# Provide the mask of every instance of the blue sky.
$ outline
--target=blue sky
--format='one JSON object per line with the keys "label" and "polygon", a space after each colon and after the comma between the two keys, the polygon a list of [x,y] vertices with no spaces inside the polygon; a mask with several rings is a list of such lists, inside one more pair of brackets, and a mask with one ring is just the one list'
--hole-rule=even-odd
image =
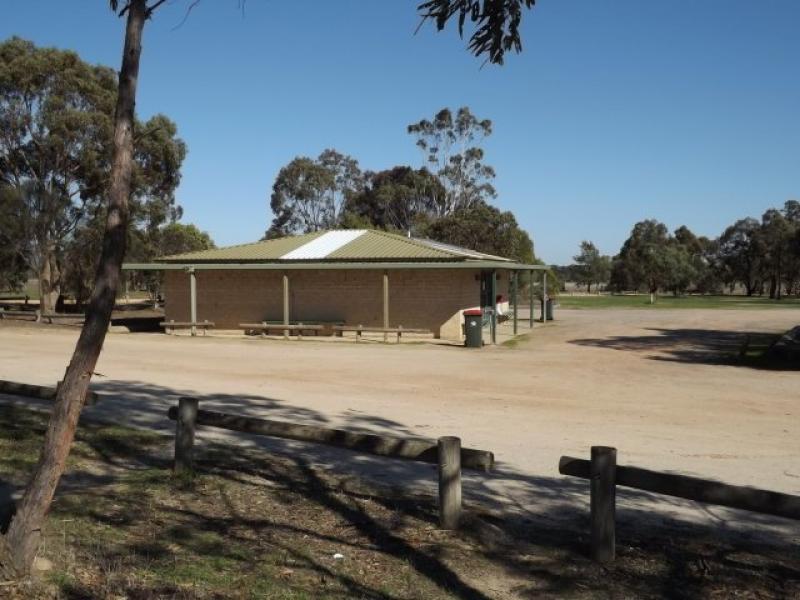
{"label": "blue sky", "polygon": [[[234,0],[202,0],[180,28],[189,0],[170,0],[146,27],[137,107],[142,118],[161,111],[176,121],[189,150],[177,199],[185,208],[185,219],[210,232],[219,245],[258,240],[270,221],[268,195],[277,170],[297,154],[314,156],[329,146],[356,157],[364,168],[376,170],[399,164],[422,165],[422,158],[405,126],[445,107],[469,106],[479,117],[493,119],[495,133],[485,144],[487,162],[496,168],[497,206],[513,212],[534,238],[537,254],[551,264],[569,262],[582,238],[593,240],[604,253],[615,254],[635,221],[656,217],[673,229],[685,223],[698,234],[716,236],[731,222],[800,196],[800,0],[691,0],[542,0],[523,19],[524,53],[509,57],[504,67],[484,66],[469,54],[453,29],[440,33],[427,26],[416,35],[415,0],[247,0],[243,16]],[[119,66],[123,23],[108,10],[106,0],[3,0],[0,39],[15,34],[42,44],[74,49],[90,62]]]}

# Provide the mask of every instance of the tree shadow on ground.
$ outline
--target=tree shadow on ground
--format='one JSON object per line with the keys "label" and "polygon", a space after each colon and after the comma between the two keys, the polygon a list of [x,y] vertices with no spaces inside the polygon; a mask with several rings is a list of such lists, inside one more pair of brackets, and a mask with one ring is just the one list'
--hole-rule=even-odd
{"label": "tree shadow on ground", "polygon": [[763,355],[769,346],[781,336],[773,332],[716,330],[706,329],[685,329],[647,328],[654,334],[637,336],[617,336],[602,338],[573,339],[568,342],[577,345],[642,353],[655,352],[647,355],[647,359],[674,362],[708,364],[770,370],[800,370],[800,361],[783,360]]}

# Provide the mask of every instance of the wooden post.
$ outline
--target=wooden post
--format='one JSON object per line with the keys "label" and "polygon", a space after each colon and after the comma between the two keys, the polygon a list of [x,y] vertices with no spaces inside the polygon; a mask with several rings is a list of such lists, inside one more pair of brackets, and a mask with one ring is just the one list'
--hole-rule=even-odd
{"label": "wooden post", "polygon": [[517,335],[518,331],[518,293],[519,275],[518,271],[514,271],[513,274],[512,300],[514,308],[513,311],[513,335]]}
{"label": "wooden post", "polygon": [[541,308],[542,306],[541,319],[542,323],[545,323],[546,319],[546,313],[547,291],[547,272],[543,270],[542,289],[542,299]]}
{"label": "wooden post", "polygon": [[529,274],[529,294],[530,298],[529,309],[529,328],[533,329],[534,317],[534,271],[530,269]]}
{"label": "wooden post", "polygon": [[491,276],[491,303],[490,326],[491,340],[492,344],[496,344],[497,338],[496,339],[497,321],[497,272],[493,270]]}
{"label": "wooden post", "polygon": [[174,470],[176,473],[185,472],[191,472],[193,468],[193,446],[194,442],[195,428],[198,406],[198,399],[185,397],[179,398],[178,413],[178,417],[176,421],[175,455],[174,460]]}
{"label": "wooden post", "polygon": [[196,276],[194,267],[190,267],[188,270],[190,279],[190,306],[191,336],[196,336],[197,334],[196,328],[197,316],[197,306],[196,283]]}
{"label": "wooden post", "polygon": [[593,446],[591,450],[590,480],[591,532],[591,550],[592,558],[598,562],[604,563],[613,561],[615,557],[615,500],[616,478],[616,449],[611,447]]}
{"label": "wooden post", "polygon": [[399,344],[401,340],[402,330],[402,325],[398,325],[397,332],[397,343]]}
{"label": "wooden post", "polygon": [[[288,326],[289,322],[289,282],[288,275],[285,271],[283,274],[283,324]],[[284,329],[284,339],[288,340],[289,333],[288,329]]]}
{"label": "wooden post", "polygon": [[457,529],[460,521],[462,506],[461,477],[461,440],[457,437],[439,437],[438,442],[439,496],[440,525],[442,529]]}
{"label": "wooden post", "polygon": [[[389,289],[388,270],[384,270],[383,275],[383,329],[389,329]],[[384,331],[384,343],[388,342],[388,332]]]}

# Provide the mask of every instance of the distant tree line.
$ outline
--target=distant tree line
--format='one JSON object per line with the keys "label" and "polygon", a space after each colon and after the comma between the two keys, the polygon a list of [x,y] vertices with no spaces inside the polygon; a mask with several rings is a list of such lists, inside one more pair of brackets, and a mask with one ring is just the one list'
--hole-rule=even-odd
{"label": "distant tree line", "polygon": [[280,170],[272,187],[270,202],[273,219],[265,235],[266,239],[335,228],[375,228],[462,246],[527,262],[535,261],[532,239],[519,226],[513,214],[502,211],[490,203],[497,195],[492,183],[495,176],[494,169],[485,163],[481,142],[492,133],[492,122],[487,119],[479,119],[465,106],[454,112],[447,108],[441,110],[430,120],[424,119],[407,127],[423,155],[423,166],[398,165],[382,171],[361,171],[357,160],[332,149],[326,149],[316,158],[296,157]]}
{"label": "distant tree line", "polygon": [[665,225],[655,220],[637,222],[616,257],[602,256],[592,242],[582,242],[580,253],[574,257],[574,264],[556,269],[563,281],[574,281],[590,290],[592,285],[606,284],[608,289],[615,292],[638,291],[654,294],[664,292],[676,294],[697,293],[703,294],[733,292],[739,287],[747,296],[766,295],[775,300],[787,295],[800,295],[800,201],[788,200],[781,209],[768,209],[760,219],[744,218],[732,224],[716,239],[696,235],[684,225],[670,233]]}
{"label": "distant tree line", "polygon": [[[29,277],[38,278],[41,308],[49,312],[57,310],[60,299],[69,294],[80,303],[88,299],[102,242],[105,221],[112,147],[114,109],[117,96],[117,73],[111,68],[86,64],[75,52],[40,47],[17,37],[0,43],[0,246],[0,289],[20,289]],[[129,202],[128,261],[146,262],[166,253],[202,249],[214,245],[210,238],[192,226],[179,223],[183,210],[175,202],[175,191],[180,181],[180,169],[187,151],[174,122],[162,114],[145,121],[136,121],[134,131],[136,145],[131,197]],[[153,276],[138,275],[142,280],[156,280]]]}

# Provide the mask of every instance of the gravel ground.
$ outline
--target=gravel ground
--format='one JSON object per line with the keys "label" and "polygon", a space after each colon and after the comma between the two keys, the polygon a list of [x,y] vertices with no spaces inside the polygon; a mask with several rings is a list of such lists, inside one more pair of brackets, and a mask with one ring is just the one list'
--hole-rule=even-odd
{"label": "gravel ground", "polygon": [[[619,463],[690,474],[800,495],[800,420],[797,398],[800,370],[754,368],[734,360],[746,339],[750,345],[798,324],[797,310],[644,310],[561,310],[555,323],[537,327],[515,347],[486,348],[480,351],[429,344],[330,343],[210,337],[194,339],[153,334],[109,334],[93,386],[106,397],[100,405],[87,409],[94,417],[158,429],[171,429],[164,412],[182,395],[197,395],[205,408],[293,421],[414,436],[460,435],[464,445],[494,451],[499,466],[492,476],[471,475],[464,484],[468,502],[528,519],[572,520],[588,511],[587,483],[559,476],[557,466],[560,455],[587,456],[591,445],[617,446]],[[764,536],[772,541],[800,542],[798,524],[631,491],[620,494],[620,519],[636,519],[646,526],[683,522],[734,535]],[[5,322],[0,323],[0,378],[49,385],[60,379],[77,335],[76,328]],[[290,442],[270,441],[205,429],[200,438],[266,446],[278,452],[302,453],[319,468],[369,477],[386,484],[432,490],[435,474],[431,466],[384,460]]]}

